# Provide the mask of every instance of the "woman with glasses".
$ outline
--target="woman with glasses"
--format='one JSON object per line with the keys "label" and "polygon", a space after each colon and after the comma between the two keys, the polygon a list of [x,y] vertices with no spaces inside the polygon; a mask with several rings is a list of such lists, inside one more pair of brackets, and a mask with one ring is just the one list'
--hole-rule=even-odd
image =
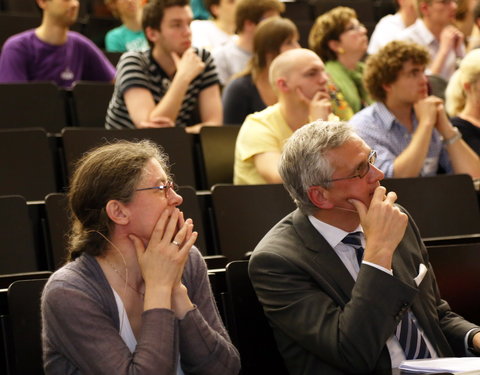
{"label": "woman with glasses", "polygon": [[167,157],[151,141],[131,142],[122,141],[100,147],[82,157],[71,180],[68,198],[72,221],[72,228],[69,240],[69,261],[52,275],[43,292],[42,305],[44,369],[46,374],[71,373],[98,374],[237,374],[240,366],[238,353],[232,344],[219,316],[211,292],[205,264],[198,250],[193,245],[197,236],[191,219],[184,219],[183,213],[176,207],[182,203],[182,198],[174,190],[167,164]]}
{"label": "woman with glasses", "polygon": [[364,65],[361,61],[365,54],[368,46],[368,39],[366,27],[358,21],[356,13],[353,9],[346,7],[337,7],[329,11],[318,17],[310,32],[309,39],[309,47],[317,53],[325,63],[325,69],[347,102],[355,113],[371,103],[370,99],[362,81],[362,76]]}

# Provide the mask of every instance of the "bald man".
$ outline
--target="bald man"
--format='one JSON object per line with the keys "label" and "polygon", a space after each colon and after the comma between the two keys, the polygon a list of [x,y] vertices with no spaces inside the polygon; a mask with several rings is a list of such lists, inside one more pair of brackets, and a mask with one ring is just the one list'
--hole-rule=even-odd
{"label": "bald man", "polygon": [[303,125],[317,119],[326,120],[333,117],[331,99],[328,93],[327,86],[328,78],[322,61],[317,54],[307,49],[294,49],[285,52],[276,57],[270,66],[269,75],[270,82],[278,97],[277,103],[247,117],[241,128],[236,142],[234,176],[234,184],[254,184],[277,183],[282,182],[277,170],[277,166],[284,143],[295,131]]}

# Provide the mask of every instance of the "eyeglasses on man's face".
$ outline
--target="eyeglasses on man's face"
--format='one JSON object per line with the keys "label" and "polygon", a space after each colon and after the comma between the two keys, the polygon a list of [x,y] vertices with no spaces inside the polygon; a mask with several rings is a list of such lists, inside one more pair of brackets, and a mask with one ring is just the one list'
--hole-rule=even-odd
{"label": "eyeglasses on man's face", "polygon": [[375,164],[374,163],[376,162],[377,154],[375,150],[371,150],[367,159],[367,160],[358,167],[355,174],[351,176],[339,178],[323,181],[323,183],[328,183],[343,180],[345,180],[357,178],[361,179],[367,175],[370,169],[370,166]]}
{"label": "eyeglasses on man's face", "polygon": [[172,181],[167,181],[167,182],[158,186],[149,187],[145,188],[139,188],[134,191],[158,190],[159,190],[164,192],[166,197],[169,191],[170,190],[177,191],[178,189],[178,185],[177,185]]}

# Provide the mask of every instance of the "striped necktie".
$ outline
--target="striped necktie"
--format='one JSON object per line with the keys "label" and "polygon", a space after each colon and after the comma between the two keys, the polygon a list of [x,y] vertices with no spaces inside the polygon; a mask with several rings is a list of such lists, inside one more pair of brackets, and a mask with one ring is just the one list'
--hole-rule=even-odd
{"label": "striped necktie", "polygon": [[430,358],[431,356],[425,341],[418,328],[411,316],[410,312],[408,310],[404,315],[401,322],[398,325],[396,331],[396,335],[404,351],[407,360],[413,359],[417,359]]}
{"label": "striped necktie", "polygon": [[348,235],[343,238],[342,243],[351,246],[355,249],[358,263],[360,265],[362,261],[364,252],[364,249],[361,242],[361,237],[363,233],[359,231],[355,232],[353,232],[348,234]]}

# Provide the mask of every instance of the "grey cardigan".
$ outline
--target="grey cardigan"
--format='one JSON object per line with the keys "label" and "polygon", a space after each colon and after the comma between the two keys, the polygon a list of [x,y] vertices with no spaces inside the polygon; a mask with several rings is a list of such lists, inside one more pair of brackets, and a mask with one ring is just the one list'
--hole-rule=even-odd
{"label": "grey cardigan", "polygon": [[173,311],[166,309],[153,309],[143,312],[141,334],[137,339],[137,345],[135,351],[131,353],[119,334],[119,314],[112,290],[101,268],[94,257],[84,254],[74,261],[67,264],[53,274],[45,287],[42,297],[42,337],[45,374],[176,374],[179,353],[181,360],[181,366],[185,374],[238,374],[240,367],[239,353],[231,342],[219,316],[212,294],[207,275],[207,269],[204,261],[196,247],[191,249],[182,279],[196,308],[189,312],[181,321],[175,318]]}

